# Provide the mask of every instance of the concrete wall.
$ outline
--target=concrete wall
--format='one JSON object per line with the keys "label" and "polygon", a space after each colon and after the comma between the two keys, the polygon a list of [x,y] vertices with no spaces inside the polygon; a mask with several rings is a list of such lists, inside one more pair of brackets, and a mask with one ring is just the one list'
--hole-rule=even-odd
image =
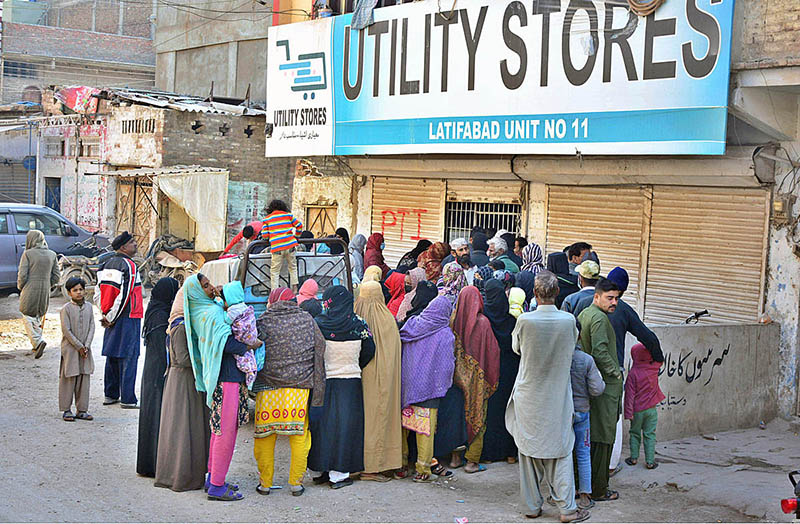
{"label": "concrete wall", "polygon": [[305,208],[310,205],[331,206],[337,206],[336,228],[342,227],[351,232],[357,230],[355,210],[357,203],[354,197],[354,176],[295,176],[292,200],[292,211],[305,222],[306,218]]}
{"label": "concrete wall", "polygon": [[[131,106],[113,106],[108,122],[109,129],[108,136],[107,158],[110,164],[117,166],[144,167],[162,167],[163,147],[164,115],[167,110],[145,106],[133,105]],[[155,120],[155,132],[123,133],[123,122],[141,120],[146,121]]]}
{"label": "concrete wall", "polygon": [[757,426],[760,421],[769,421],[778,415],[777,366],[780,359],[779,349],[780,329],[778,325],[743,324],[739,325],[654,326],[653,331],[658,335],[666,358],[659,381],[661,389],[668,398],[658,407],[659,415],[657,438],[663,441],[682,437]]}
{"label": "concrete wall", "polygon": [[266,99],[266,47],[267,31],[274,19],[270,12],[272,1],[263,6],[256,4],[244,6],[235,0],[224,0],[213,5],[218,14],[227,11],[232,13],[209,24],[207,19],[209,13],[191,13],[185,9],[179,10],[162,3],[158,4],[156,35],[154,40],[157,56],[157,68],[156,86],[160,89],[196,95],[207,95],[214,80],[214,95],[224,97],[244,98],[249,84],[251,88],[251,101],[263,103]]}
{"label": "concrete wall", "polygon": [[[107,127],[103,124],[88,124],[79,126],[41,127],[41,139],[42,145],[39,152],[36,179],[36,203],[45,205],[45,187],[44,178],[61,178],[61,213],[68,218],[87,230],[113,233],[115,229],[115,182],[112,178],[85,174],[102,170],[102,164],[107,156]],[[99,144],[99,151],[96,157],[76,157],[70,144],[77,143],[77,131],[83,139]],[[60,157],[45,157],[45,144],[52,139],[62,139],[67,141],[68,156]]]}

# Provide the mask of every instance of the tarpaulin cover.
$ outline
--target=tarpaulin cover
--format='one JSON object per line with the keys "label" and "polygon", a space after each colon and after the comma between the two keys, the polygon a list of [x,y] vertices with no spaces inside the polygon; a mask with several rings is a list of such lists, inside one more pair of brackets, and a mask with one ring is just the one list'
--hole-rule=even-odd
{"label": "tarpaulin cover", "polygon": [[54,93],[54,97],[66,106],[77,113],[83,113],[87,114],[96,113],[98,106],[98,99],[92,96],[101,92],[99,89],[91,87],[81,86],[60,89]]}
{"label": "tarpaulin cover", "polygon": [[187,215],[197,223],[197,235],[194,240],[196,251],[223,251],[225,246],[228,184],[228,170],[218,172],[199,172],[182,174],[162,174],[158,176],[158,185],[160,190],[186,211]]}

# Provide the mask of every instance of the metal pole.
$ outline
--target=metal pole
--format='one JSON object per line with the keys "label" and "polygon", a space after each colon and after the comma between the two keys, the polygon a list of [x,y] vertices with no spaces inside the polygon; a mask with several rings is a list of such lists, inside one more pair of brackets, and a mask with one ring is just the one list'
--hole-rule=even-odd
{"label": "metal pole", "polygon": [[26,169],[28,177],[28,203],[34,203],[32,198],[31,183],[31,179],[30,160],[32,153],[32,122],[28,122],[29,132],[29,138],[28,157],[28,163]]}

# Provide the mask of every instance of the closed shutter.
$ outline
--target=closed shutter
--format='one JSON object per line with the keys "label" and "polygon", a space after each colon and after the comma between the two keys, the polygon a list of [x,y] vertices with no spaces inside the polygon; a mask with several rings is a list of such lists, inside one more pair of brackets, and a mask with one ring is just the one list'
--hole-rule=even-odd
{"label": "closed shutter", "polygon": [[33,197],[35,194],[36,171],[27,172],[20,164],[10,164],[12,165],[0,167],[0,200],[8,202],[29,203],[33,203]]}
{"label": "closed shutter", "polygon": [[388,265],[394,269],[401,257],[415,246],[420,239],[427,239],[433,242],[440,241],[443,234],[443,214],[442,203],[445,185],[443,180],[431,179],[418,179],[374,177],[372,189],[372,220],[371,231],[383,233],[386,246],[383,253]]}
{"label": "closed shutter", "polygon": [[472,180],[447,180],[447,201],[470,202],[481,202],[507,204],[522,204],[522,198],[523,184],[519,181],[494,181]]}
{"label": "closed shutter", "polygon": [[695,312],[708,309],[713,322],[756,321],[760,313],[767,237],[768,195],[764,190],[673,187],[656,187],[654,188],[644,318],[649,322],[678,323]]}
{"label": "closed shutter", "polygon": [[623,299],[636,310],[638,302],[642,244],[647,221],[646,212],[650,191],[646,188],[584,187],[566,186],[549,186],[546,240],[547,254],[563,250],[567,246],[579,241],[589,242],[600,259],[601,274],[605,276],[610,270],[617,266],[624,268],[628,272],[630,283]]}

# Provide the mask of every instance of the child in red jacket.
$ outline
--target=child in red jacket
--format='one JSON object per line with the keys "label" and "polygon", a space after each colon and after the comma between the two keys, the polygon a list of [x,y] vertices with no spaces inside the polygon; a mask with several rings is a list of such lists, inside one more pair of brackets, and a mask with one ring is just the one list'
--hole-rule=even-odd
{"label": "child in red jacket", "polygon": [[630,432],[630,457],[624,461],[631,466],[637,464],[640,446],[643,440],[644,445],[646,465],[647,469],[655,469],[658,465],[655,461],[656,430],[658,417],[657,406],[665,397],[658,384],[658,375],[661,363],[655,361],[642,343],[632,346],[631,353],[633,364],[625,384],[624,417],[631,421]]}

